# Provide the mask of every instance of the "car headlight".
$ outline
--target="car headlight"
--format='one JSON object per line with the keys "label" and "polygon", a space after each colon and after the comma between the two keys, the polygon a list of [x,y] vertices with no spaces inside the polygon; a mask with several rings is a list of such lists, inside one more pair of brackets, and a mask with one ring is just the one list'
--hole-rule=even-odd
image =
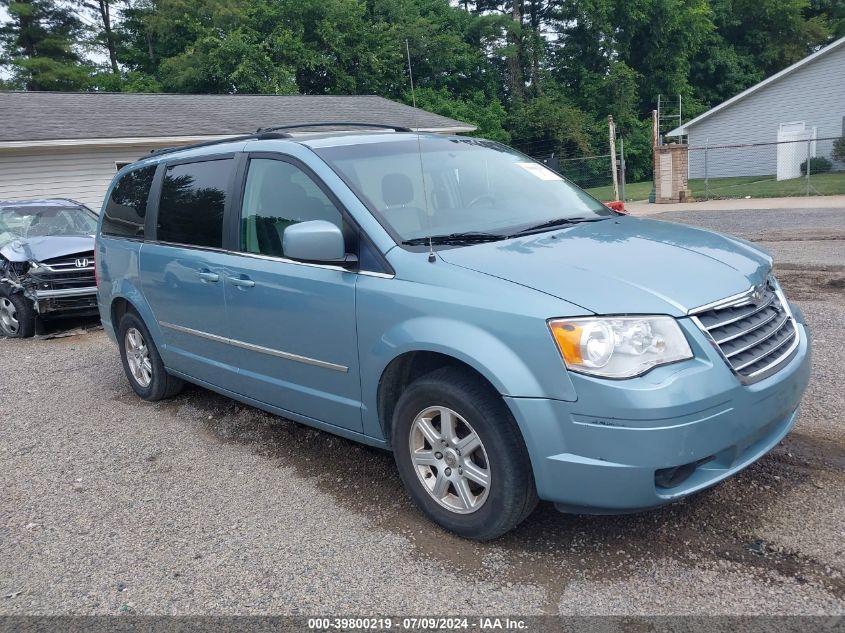
{"label": "car headlight", "polygon": [[549,327],[563,359],[568,369],[581,373],[609,378],[628,378],[638,376],[657,366],[691,358],[693,357],[689,344],[675,319],[667,316],[647,316],[643,317],[602,317],[553,319],[549,321]]}

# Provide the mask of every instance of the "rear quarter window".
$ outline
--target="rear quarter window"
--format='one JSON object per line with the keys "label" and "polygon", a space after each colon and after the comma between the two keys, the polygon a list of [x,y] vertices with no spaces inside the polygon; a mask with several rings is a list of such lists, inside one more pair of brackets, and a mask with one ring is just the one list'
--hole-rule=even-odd
{"label": "rear quarter window", "polygon": [[155,173],[156,165],[133,170],[123,175],[118,181],[112,190],[105,208],[101,232],[105,235],[135,238],[144,238],[144,226],[147,207],[147,202]]}

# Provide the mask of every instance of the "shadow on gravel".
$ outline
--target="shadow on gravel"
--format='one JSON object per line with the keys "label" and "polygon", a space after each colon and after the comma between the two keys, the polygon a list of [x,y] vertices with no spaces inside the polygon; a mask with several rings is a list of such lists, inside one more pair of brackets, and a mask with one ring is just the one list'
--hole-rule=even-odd
{"label": "shadow on gravel", "polygon": [[89,317],[66,317],[50,319],[45,319],[40,325],[39,332],[35,338],[45,340],[70,337],[89,333],[96,330],[102,329],[99,316],[91,316]]}
{"label": "shadow on gravel", "polygon": [[845,598],[845,579],[832,577],[824,563],[766,542],[754,534],[767,510],[796,487],[811,483],[816,470],[830,470],[831,462],[839,447],[819,447],[819,442],[795,433],[770,454],[733,479],[679,503],[636,515],[606,516],[564,515],[543,503],[518,529],[490,544],[465,541],[433,525],[416,510],[404,492],[390,454],[265,413],[196,387],[188,387],[180,398],[157,406],[175,409],[180,419],[196,421],[205,433],[224,443],[238,443],[313,482],[342,506],[361,515],[364,520],[409,539],[414,545],[414,557],[495,582],[528,582],[545,586],[554,597],[571,578],[584,577],[591,579],[623,579],[642,572],[654,559],[669,558],[697,568],[717,570],[732,562],[768,577],[773,573],[822,584],[839,597]]}

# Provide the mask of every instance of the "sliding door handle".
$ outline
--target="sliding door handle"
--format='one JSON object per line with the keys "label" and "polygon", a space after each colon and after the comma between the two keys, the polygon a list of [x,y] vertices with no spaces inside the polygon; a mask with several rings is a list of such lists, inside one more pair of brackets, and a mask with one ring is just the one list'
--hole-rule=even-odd
{"label": "sliding door handle", "polygon": [[247,278],[239,277],[228,277],[229,282],[233,285],[239,287],[247,288],[251,288],[255,286],[255,282]]}
{"label": "sliding door handle", "polygon": [[218,282],[220,277],[218,273],[213,273],[207,270],[201,270],[198,275],[201,280],[205,282]]}

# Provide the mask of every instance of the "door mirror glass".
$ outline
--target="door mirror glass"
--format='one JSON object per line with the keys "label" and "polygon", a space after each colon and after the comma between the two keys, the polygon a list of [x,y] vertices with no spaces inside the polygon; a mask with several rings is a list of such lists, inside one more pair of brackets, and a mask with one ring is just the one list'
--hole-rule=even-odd
{"label": "door mirror glass", "polygon": [[297,223],[286,227],[283,234],[283,250],[286,257],[292,259],[317,262],[346,262],[345,242],[342,232],[334,223],[323,220],[311,220]]}

